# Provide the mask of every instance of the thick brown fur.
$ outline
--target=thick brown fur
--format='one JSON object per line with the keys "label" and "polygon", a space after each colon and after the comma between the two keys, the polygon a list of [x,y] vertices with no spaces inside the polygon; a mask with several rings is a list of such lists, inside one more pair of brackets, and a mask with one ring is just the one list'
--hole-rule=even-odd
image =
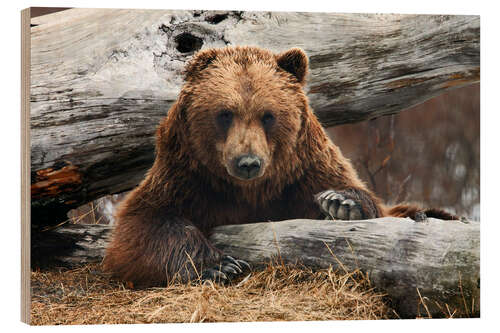
{"label": "thick brown fur", "polygon": [[400,217],[409,217],[415,220],[423,218],[436,218],[446,220],[460,220],[460,217],[449,213],[443,210],[434,208],[427,209],[423,208],[416,204],[400,204],[395,206],[386,208],[385,215],[389,216]]}
{"label": "thick brown fur", "polygon": [[[385,215],[409,216],[411,208],[385,209],[378,198],[361,181],[350,163],[330,140],[309,106],[303,89],[309,61],[301,49],[295,49],[276,55],[266,50],[252,47],[229,47],[199,52],[188,64],[185,71],[185,83],[176,102],[158,128],[156,136],[156,158],[154,164],[138,187],[129,194],[119,208],[114,236],[105,256],[104,268],[119,278],[139,286],[160,285],[177,276],[184,280],[195,278],[203,269],[217,263],[223,255],[209,243],[207,239],[214,226],[222,225],[300,218],[321,219],[321,213],[313,199],[316,193],[329,189],[341,192],[360,203],[365,218],[378,217]],[[249,152],[260,155],[262,163],[260,174],[255,179],[243,180],[234,175],[233,162],[237,155]],[[234,118],[228,128],[217,123],[221,110],[229,110]],[[271,111],[273,116],[273,125],[264,125],[263,117]]]}

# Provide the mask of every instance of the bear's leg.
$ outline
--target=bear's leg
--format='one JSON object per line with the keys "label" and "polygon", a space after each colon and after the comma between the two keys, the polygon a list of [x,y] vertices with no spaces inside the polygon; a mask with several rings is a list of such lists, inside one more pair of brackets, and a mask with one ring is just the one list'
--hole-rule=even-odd
{"label": "bear's leg", "polygon": [[349,220],[358,220],[375,218],[382,216],[381,211],[374,199],[369,193],[360,189],[350,188],[348,189],[339,191],[329,190],[318,193],[315,198],[322,212],[330,219]]}
{"label": "bear's leg", "polygon": [[418,205],[412,204],[399,204],[389,208],[386,215],[397,217],[408,217],[418,222],[424,221],[428,218],[435,218],[445,220],[458,220],[465,221],[468,219],[465,217],[460,217],[449,213],[443,210],[434,208],[428,209],[424,209]]}
{"label": "bear's leg", "polygon": [[[223,281],[228,280],[241,273],[248,264],[238,261],[232,262],[228,259],[206,239],[199,229],[186,219],[174,217],[161,217],[126,215],[119,220],[114,233],[114,237],[107,251],[103,264],[104,270],[111,273],[116,277],[124,281],[132,282],[134,286],[141,287],[165,285],[169,281],[176,279],[183,281],[195,280],[200,277],[205,279],[212,278]],[[221,277],[210,275],[205,272],[207,268],[222,272]],[[239,267],[239,272],[234,266]]]}

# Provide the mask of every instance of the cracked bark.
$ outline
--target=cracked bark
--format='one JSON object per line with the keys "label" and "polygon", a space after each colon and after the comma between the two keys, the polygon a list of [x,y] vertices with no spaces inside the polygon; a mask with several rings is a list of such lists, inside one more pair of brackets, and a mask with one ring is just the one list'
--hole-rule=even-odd
{"label": "cracked bark", "polygon": [[[153,137],[156,126],[175,100],[182,84],[181,71],[196,49],[231,45],[256,45],[279,52],[294,46],[302,47],[309,55],[311,69],[307,89],[311,104],[319,118],[327,126],[358,121],[395,113],[452,88],[479,81],[479,16],[290,13],[91,9],[71,9],[65,11],[33,18],[31,22],[31,182],[36,190],[32,198],[32,225],[56,224],[65,219],[68,210],[107,194],[128,190],[138,183],[153,161]],[[70,178],[59,183],[62,168],[73,170]]]}

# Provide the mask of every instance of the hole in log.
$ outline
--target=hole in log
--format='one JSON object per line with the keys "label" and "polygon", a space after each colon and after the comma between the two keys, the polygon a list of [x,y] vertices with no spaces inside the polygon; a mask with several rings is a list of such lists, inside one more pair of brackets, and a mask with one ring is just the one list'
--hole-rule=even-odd
{"label": "hole in log", "polygon": [[217,24],[228,18],[228,14],[227,13],[225,14],[217,14],[210,16],[205,19],[205,21],[210,23],[213,24]]}
{"label": "hole in log", "polygon": [[175,37],[175,42],[177,43],[177,47],[176,48],[179,52],[184,53],[194,52],[202,48],[203,43],[202,39],[189,33],[185,32]]}

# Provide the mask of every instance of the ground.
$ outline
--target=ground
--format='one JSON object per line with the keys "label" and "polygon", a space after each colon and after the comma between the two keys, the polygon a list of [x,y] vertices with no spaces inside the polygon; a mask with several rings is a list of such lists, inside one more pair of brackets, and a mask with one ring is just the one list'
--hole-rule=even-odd
{"label": "ground", "polygon": [[32,325],[137,323],[212,322],[287,321],[385,319],[398,317],[386,304],[384,295],[371,288],[368,280],[358,271],[347,274],[329,270],[313,271],[304,267],[276,265],[271,265],[230,286],[220,286],[207,282],[203,285],[197,284],[173,284],[163,288],[152,288],[141,290],[131,290],[121,283],[112,280],[101,274],[99,265],[89,265],[71,270],[64,269],[45,271],[34,271],[31,275],[31,290],[32,294],[31,321]]}

